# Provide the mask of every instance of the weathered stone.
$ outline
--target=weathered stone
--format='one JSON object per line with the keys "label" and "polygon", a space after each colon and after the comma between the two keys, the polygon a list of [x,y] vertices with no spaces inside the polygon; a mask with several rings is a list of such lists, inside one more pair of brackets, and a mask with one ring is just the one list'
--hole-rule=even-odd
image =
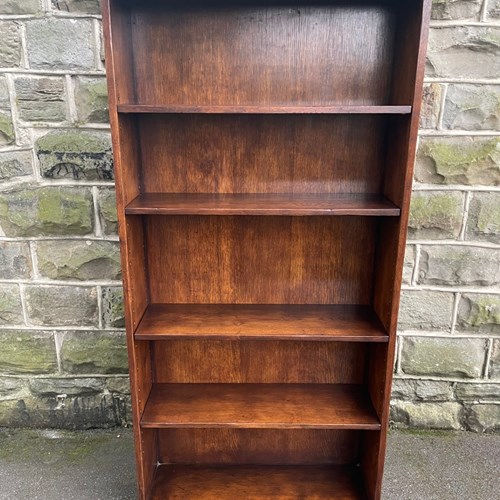
{"label": "weathered stone", "polygon": [[431,28],[429,36],[429,43],[426,73],[428,77],[450,77],[454,78],[458,76],[464,78],[496,78],[500,72],[500,28],[494,27],[463,26],[447,27]]}
{"label": "weathered stone", "polygon": [[101,189],[99,192],[99,215],[101,226],[105,234],[110,235],[116,235],[118,232],[118,223],[116,203],[116,197],[114,189]]}
{"label": "weathered stone", "polygon": [[401,427],[438,429],[448,429],[459,430],[461,427],[460,419],[461,421],[462,408],[460,404],[452,402],[438,403],[417,403],[402,401],[396,401],[391,406],[391,420]]}
{"label": "weathered stone", "polygon": [[22,307],[19,286],[14,284],[0,284],[0,325],[10,324],[15,325],[24,324],[23,320]]}
{"label": "weathered stone", "polygon": [[404,373],[414,375],[449,376],[453,377],[474,378],[480,376],[484,362],[486,342],[482,339],[411,337],[404,338],[401,360],[401,366]]}
{"label": "weathered stone", "polygon": [[404,330],[422,329],[429,330],[449,330],[451,327],[451,321],[453,302],[454,298],[452,293],[425,291],[414,291],[406,290],[401,293],[401,298],[399,314],[399,329]]}
{"label": "weathered stone", "polygon": [[500,400],[500,384],[482,383],[484,384],[472,383],[458,383],[456,386],[455,392],[457,399],[468,401],[469,400]]}
{"label": "weathered stone", "polygon": [[105,374],[122,373],[124,374],[128,372],[128,362],[125,338],[125,334],[118,332],[75,332],[65,333],[61,349],[61,353],[62,367],[65,372],[76,374],[98,373]]}
{"label": "weathered stone", "polygon": [[131,393],[130,386],[130,381],[128,377],[114,377],[112,378],[108,378],[106,385],[109,392],[113,394],[123,394],[127,395]]}
{"label": "weathered stone", "polygon": [[13,395],[18,393],[26,388],[27,383],[23,378],[7,377],[3,374],[0,378],[0,399],[7,397],[11,397]]}
{"label": "weathered stone", "polygon": [[30,66],[35,69],[67,69],[71,70],[88,69],[93,69],[95,64],[92,21],[88,19],[68,19],[52,17],[47,18],[30,20],[26,22],[26,33],[28,57]]}
{"label": "weathered stone", "polygon": [[80,77],[76,79],[75,94],[75,100],[77,108],[78,116],[79,121],[86,122],[106,123],[109,121],[108,104],[107,87],[105,78],[92,78]]}
{"label": "weathered stone", "polygon": [[417,158],[416,171],[416,180],[419,182],[439,184],[461,184],[472,185],[476,184],[491,185],[500,185],[500,138],[460,137],[441,137],[439,138],[425,138],[421,140]]}
{"label": "weathered stone", "polygon": [[38,374],[51,373],[57,371],[57,361],[55,344],[52,333],[36,331],[9,331],[0,331],[0,372],[18,374],[24,373],[29,374]]}
{"label": "weathered stone", "polygon": [[28,244],[25,242],[18,242],[0,241],[0,276],[4,279],[25,279],[31,277],[32,267]]}
{"label": "weathered stone", "polygon": [[467,420],[468,427],[475,432],[492,432],[500,430],[500,404],[479,404],[475,405],[472,405],[469,410],[469,414]]}
{"label": "weathered stone", "polygon": [[29,318],[32,324],[37,325],[64,326],[97,326],[98,314],[96,289],[87,287],[57,286],[49,286],[31,285],[26,287],[26,299]]}
{"label": "weathered stone", "polygon": [[10,21],[0,21],[0,67],[4,68],[15,67],[19,67],[21,60],[21,53],[22,51],[20,29],[18,23]]}
{"label": "weathered stone", "polygon": [[463,215],[463,195],[458,192],[445,192],[441,193],[416,191],[412,194],[408,233],[410,238],[417,239],[432,239],[455,238],[459,235],[461,227]]}
{"label": "weathered stone", "polygon": [[423,97],[420,118],[420,128],[427,129],[433,129],[437,128],[441,106],[442,92],[442,85],[435,83],[431,83],[429,84],[425,84],[423,90]]}
{"label": "weathered stone", "polygon": [[11,115],[9,111],[0,111],[0,146],[9,145],[15,143],[15,136],[13,124]]}
{"label": "weathered stone", "polygon": [[468,240],[484,240],[496,243],[500,243],[500,193],[475,193],[470,204],[466,235]]}
{"label": "weathered stone", "polygon": [[5,77],[0,77],[0,108],[1,108],[5,109],[10,107],[10,100],[8,86],[7,81]]}
{"label": "weathered stone", "polygon": [[443,117],[443,127],[449,129],[472,130],[500,130],[500,85],[470,85],[462,84],[460,85],[449,85],[446,96],[446,100]]}
{"label": "weathered stone", "polygon": [[20,77],[15,80],[15,86],[19,115],[22,120],[27,121],[59,122],[66,119],[66,110],[64,84],[62,78],[44,77],[40,78],[28,77]]}
{"label": "weathered stone", "polygon": [[463,294],[460,301],[458,311],[457,327],[463,330],[476,331],[482,333],[500,333],[500,296],[496,295],[474,294]]}
{"label": "weathered stone", "polygon": [[0,227],[7,236],[69,235],[85,235],[91,233],[93,229],[93,201],[91,191],[86,188],[52,187],[32,188],[25,187],[15,191],[0,193]]}
{"label": "weathered stone", "polygon": [[113,180],[113,161],[110,137],[107,132],[93,132],[72,130],[74,131],[56,131],[48,133],[36,141],[36,150],[40,163],[40,169],[42,177],[58,179],[68,177],[77,180]]}
{"label": "weathered stone", "polygon": [[487,17],[491,19],[500,19],[500,0],[488,0],[487,7]]}
{"label": "weathered stone", "polygon": [[40,0],[0,0],[0,14],[16,14],[18,15],[39,13],[40,9]]}
{"label": "weathered stone", "polygon": [[14,151],[0,152],[0,180],[30,175],[33,174],[33,168],[32,163],[33,161],[31,152],[26,150],[22,151]]}
{"label": "weathered stone", "polygon": [[403,284],[410,284],[412,279],[415,257],[415,250],[413,246],[407,246],[405,250],[404,264],[403,269]]}
{"label": "weathered stone", "polygon": [[102,320],[105,327],[114,328],[121,328],[125,326],[123,296],[123,291],[121,287],[113,287],[109,288],[103,288],[102,293],[103,291],[102,302],[103,316]]}
{"label": "weathered stone", "polygon": [[467,285],[490,286],[500,284],[500,250],[485,248],[450,246],[428,246],[421,248],[418,284],[443,285]]}
{"label": "weathered stone", "polygon": [[62,280],[66,279],[77,280],[117,280],[121,278],[120,251],[118,243],[102,241],[64,240],[56,240],[54,241],[40,241],[37,245],[37,254],[40,274],[45,277]]}
{"label": "weathered stone", "polygon": [[434,20],[479,20],[479,17],[483,0],[433,0],[431,18]]}
{"label": "weathered stone", "polygon": [[500,340],[494,340],[491,355],[489,370],[489,378],[500,378]]}
{"label": "weathered stone", "polygon": [[101,13],[100,8],[99,0],[52,0],[51,2],[53,11],[54,10],[65,12],[78,13],[99,15]]}
{"label": "weathered stone", "polygon": [[29,385],[31,391],[34,395],[43,397],[58,396],[63,395],[72,397],[81,396],[88,396],[97,394],[103,391],[105,387],[105,380],[101,378],[37,378],[30,380]]}
{"label": "weathered stone", "polygon": [[446,381],[414,380],[401,379],[394,379],[392,390],[392,398],[395,399],[407,400],[426,401],[447,401],[453,398],[453,391],[450,383]]}

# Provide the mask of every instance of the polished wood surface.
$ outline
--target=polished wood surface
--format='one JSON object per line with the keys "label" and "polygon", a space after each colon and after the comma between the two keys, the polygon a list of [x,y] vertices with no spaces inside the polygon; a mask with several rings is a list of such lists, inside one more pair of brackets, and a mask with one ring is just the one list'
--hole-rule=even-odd
{"label": "polished wood surface", "polygon": [[295,384],[154,384],[141,420],[141,426],[147,428],[218,427],[290,429],[310,428],[315,429],[357,429],[376,430],[380,429],[380,423],[372,406],[366,389],[360,385]]}
{"label": "polished wood surface", "polygon": [[203,466],[161,465],[157,471],[153,489],[152,500],[176,499],[181,500],[211,500],[258,499],[289,500],[293,499],[310,500],[326,499],[333,500],[361,500],[365,498],[356,467],[341,467],[319,465],[315,466],[272,466],[268,465],[252,466]]}
{"label": "polished wood surface", "polygon": [[319,340],[366,342],[388,342],[388,337],[377,317],[368,306],[334,305],[285,305],[215,304],[151,304],[146,311],[135,333],[135,338],[139,340],[196,339],[230,339]]}
{"label": "polished wood surface", "polygon": [[367,344],[359,342],[320,342],[273,340],[250,340],[240,341],[218,340],[171,340],[154,342],[154,380],[158,382],[179,383],[293,383],[330,384],[362,384],[364,380],[367,350]]}
{"label": "polished wood surface", "polygon": [[125,209],[126,214],[165,215],[277,215],[299,216],[332,215],[387,216],[399,216],[400,210],[390,201],[379,195],[356,194],[342,195],[312,194],[207,194],[169,193],[148,193],[136,197]]}
{"label": "polished wood surface", "polygon": [[291,105],[285,106],[232,106],[228,105],[220,106],[208,106],[168,105],[161,106],[155,105],[133,104],[122,104],[117,106],[118,112],[123,113],[194,113],[217,114],[324,114],[411,114],[411,106],[359,106],[354,105],[348,106],[337,105],[333,106],[295,106]]}

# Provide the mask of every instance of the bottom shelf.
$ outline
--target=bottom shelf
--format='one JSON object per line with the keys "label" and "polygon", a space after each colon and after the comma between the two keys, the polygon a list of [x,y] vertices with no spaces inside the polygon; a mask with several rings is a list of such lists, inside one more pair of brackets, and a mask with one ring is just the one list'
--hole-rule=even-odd
{"label": "bottom shelf", "polygon": [[268,466],[264,465],[254,466],[243,465],[215,466],[165,465],[158,467],[153,486],[151,500],[179,499],[186,500],[209,500],[238,499],[261,500],[322,499],[339,500],[364,499],[362,481],[357,468],[345,466]]}

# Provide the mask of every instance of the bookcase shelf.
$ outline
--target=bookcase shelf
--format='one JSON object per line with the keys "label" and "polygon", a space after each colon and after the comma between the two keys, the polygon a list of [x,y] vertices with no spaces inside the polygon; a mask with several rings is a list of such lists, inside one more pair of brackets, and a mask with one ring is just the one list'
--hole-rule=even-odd
{"label": "bookcase shelf", "polygon": [[272,499],[357,499],[380,500],[396,339],[397,317],[422,90],[431,0],[382,0],[305,2],[208,0],[102,0],[110,117],[113,144],[139,498],[143,500]]}

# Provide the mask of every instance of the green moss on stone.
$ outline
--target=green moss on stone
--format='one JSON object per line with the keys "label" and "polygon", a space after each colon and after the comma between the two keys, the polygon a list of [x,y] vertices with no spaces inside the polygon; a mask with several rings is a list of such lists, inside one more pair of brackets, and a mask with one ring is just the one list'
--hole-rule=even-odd
{"label": "green moss on stone", "polygon": [[419,230],[425,228],[437,229],[451,235],[457,235],[460,228],[462,205],[462,197],[454,194],[443,193],[445,194],[430,195],[416,194],[412,197],[409,225],[412,230]]}
{"label": "green moss on stone", "polygon": [[14,130],[11,118],[8,114],[0,113],[0,144],[4,144],[4,145],[13,143],[15,139]]}
{"label": "green moss on stone", "polygon": [[466,329],[471,328],[484,332],[492,332],[500,330],[500,297],[493,295],[471,294],[465,294],[462,297],[459,307],[459,316],[458,320],[459,326]]}
{"label": "green moss on stone", "polygon": [[109,141],[100,136],[89,132],[77,131],[70,131],[62,133],[58,131],[52,132],[38,139],[36,143],[37,152],[58,153],[101,153],[110,149]]}

